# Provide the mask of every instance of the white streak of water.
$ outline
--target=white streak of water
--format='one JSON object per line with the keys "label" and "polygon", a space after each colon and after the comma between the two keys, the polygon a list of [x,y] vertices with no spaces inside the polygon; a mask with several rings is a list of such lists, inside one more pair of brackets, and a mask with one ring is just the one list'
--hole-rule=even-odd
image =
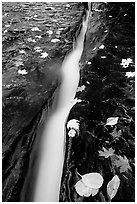
{"label": "white streak of water", "polygon": [[87,11],[87,18],[83,22],[81,31],[77,39],[75,47],[72,52],[67,55],[64,60],[61,69],[62,79],[62,83],[59,90],[58,94],[55,98],[56,108],[50,115],[44,129],[44,132],[41,139],[40,146],[41,151],[40,156],[39,166],[34,196],[34,202],[58,202],[59,200],[60,185],[61,181],[63,166],[64,160],[64,156],[65,150],[64,152],[65,142],[65,126],[66,120],[71,109],[74,103],[73,103],[78,85],[80,76],[79,75],[79,61],[81,57],[83,50],[85,34],[87,29],[89,13],[91,11]]}

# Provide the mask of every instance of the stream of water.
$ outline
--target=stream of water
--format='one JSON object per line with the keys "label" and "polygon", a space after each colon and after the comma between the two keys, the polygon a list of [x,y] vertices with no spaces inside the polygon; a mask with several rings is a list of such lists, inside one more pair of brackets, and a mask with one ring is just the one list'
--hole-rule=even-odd
{"label": "stream of water", "polygon": [[[34,198],[34,202],[59,202],[59,196],[61,180],[64,160],[65,150],[65,126],[66,120],[71,109],[74,103],[74,100],[79,81],[80,76],[79,71],[79,61],[81,57],[83,50],[85,36],[88,24],[88,19],[90,11],[90,7],[87,13],[86,18],[83,19],[81,31],[77,39],[74,47],[72,52],[67,55],[63,61],[61,69],[62,81],[59,91],[54,100],[53,105],[55,108],[53,112],[49,115],[46,125],[45,123],[44,131],[41,138],[40,147],[40,158],[38,170],[37,178],[35,186]],[[54,106],[55,102],[56,106]]]}

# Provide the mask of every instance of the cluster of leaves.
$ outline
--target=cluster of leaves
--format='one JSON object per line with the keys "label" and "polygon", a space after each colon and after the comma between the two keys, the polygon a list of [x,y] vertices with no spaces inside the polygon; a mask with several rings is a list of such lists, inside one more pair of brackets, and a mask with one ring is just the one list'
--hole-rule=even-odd
{"label": "cluster of leaves", "polygon": [[[115,201],[134,201],[133,194],[134,168],[134,137],[135,133],[134,126],[135,125],[134,118],[134,77],[126,77],[126,71],[134,71],[134,65],[128,62],[128,67],[124,68],[121,66],[122,59],[133,59],[134,51],[134,37],[133,39],[134,27],[133,23],[134,21],[134,5],[131,3],[124,4],[120,3],[108,3],[106,7],[106,13],[105,11],[106,20],[105,22],[109,31],[108,35],[103,42],[103,46],[99,49],[91,60],[90,63],[85,66],[81,73],[80,87],[86,86],[85,91],[78,92],[76,96],[82,100],[81,103],[74,106],[68,119],[74,118],[80,121],[79,132],[79,137],[74,137],[72,142],[69,147],[69,151],[73,154],[69,154],[68,167],[73,175],[69,182],[70,187],[74,183],[76,174],[74,169],[78,169],[79,172],[99,172],[103,175],[104,181],[104,185],[100,188],[100,192],[94,196],[84,197],[82,201],[106,201],[112,199]],[[127,39],[126,26],[131,27],[127,31],[132,34]],[[106,187],[108,192],[109,198],[106,198]],[[73,201],[73,199],[69,197],[68,201]],[[107,186],[111,178],[113,178],[109,185]],[[116,195],[115,193],[119,187],[119,191]],[[101,56],[106,56],[106,58],[101,58]],[[96,42],[97,33],[94,41]],[[76,197],[75,192],[73,193],[74,197]],[[121,182],[120,189],[119,186],[120,180]],[[110,186],[112,186],[110,193]]]}
{"label": "cluster of leaves", "polygon": [[[81,196],[88,197],[91,195],[94,196],[99,192],[99,188],[102,186],[104,181],[102,176],[98,173],[89,173],[82,176],[79,174],[80,175],[82,179],[78,181],[75,185],[76,192]],[[114,198],[117,192],[120,185],[120,180],[118,176],[116,175],[108,182],[107,187],[107,194],[110,201]]]}

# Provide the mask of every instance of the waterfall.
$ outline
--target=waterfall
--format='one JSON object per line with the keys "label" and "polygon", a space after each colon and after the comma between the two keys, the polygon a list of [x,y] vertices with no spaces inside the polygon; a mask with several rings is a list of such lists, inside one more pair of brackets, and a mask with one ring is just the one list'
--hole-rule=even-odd
{"label": "waterfall", "polygon": [[53,104],[56,103],[55,109],[49,116],[44,128],[44,131],[41,137],[40,146],[40,157],[37,177],[35,186],[34,197],[33,202],[59,202],[59,195],[62,173],[64,160],[65,150],[65,126],[66,120],[70,111],[72,107],[79,81],[80,76],[79,71],[79,61],[81,57],[83,51],[84,41],[88,23],[88,19],[90,11],[90,8],[87,12],[86,18],[83,18],[82,27],[81,31],[77,39],[74,47],[71,53],[66,56],[62,64],[61,70],[62,82],[59,88],[58,93],[55,97]]}

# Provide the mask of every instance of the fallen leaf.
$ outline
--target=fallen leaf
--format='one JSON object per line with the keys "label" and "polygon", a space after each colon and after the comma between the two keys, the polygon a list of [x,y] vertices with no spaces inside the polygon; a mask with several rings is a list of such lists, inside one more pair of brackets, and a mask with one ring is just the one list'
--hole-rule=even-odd
{"label": "fallen leaf", "polygon": [[45,32],[49,34],[50,37],[53,33],[53,31],[52,30],[48,30],[49,31]]}
{"label": "fallen leaf", "polygon": [[30,30],[32,31],[42,31],[37,27],[35,27]]}
{"label": "fallen leaf", "polygon": [[76,192],[81,196],[88,197],[92,194],[92,189],[91,189],[84,184],[82,180],[79,180],[75,185]]}
{"label": "fallen leaf", "polygon": [[122,157],[123,156],[117,156],[118,159],[114,160],[113,163],[116,167],[120,168],[120,173],[124,172],[128,172],[126,171],[131,170],[131,168],[129,164],[129,162],[126,156]]}
{"label": "fallen leaf", "polygon": [[105,46],[102,44],[103,45],[99,46],[99,49],[104,49]]}
{"label": "fallen leaf", "polygon": [[116,194],[120,185],[120,180],[118,176],[116,175],[111,179],[113,180],[109,181],[109,183],[107,185],[107,193],[110,199],[114,198],[114,197]]}
{"label": "fallen leaf", "polygon": [[5,25],[5,27],[10,27],[10,25]]}
{"label": "fallen leaf", "polygon": [[129,79],[129,77],[134,77],[135,76],[135,72],[126,72],[126,73],[125,77],[126,75]]}
{"label": "fallen leaf", "polygon": [[24,65],[22,61],[20,60],[16,61],[14,63],[16,67],[18,67],[22,65]]}
{"label": "fallen leaf", "polygon": [[24,75],[28,74],[28,72],[24,69],[22,70],[18,70],[18,73]]}
{"label": "fallen leaf", "polygon": [[113,148],[109,148],[109,150],[107,150],[107,149],[103,147],[103,151],[97,151],[99,152],[99,156],[104,156],[102,157],[108,158],[110,156],[114,155],[114,151]]}
{"label": "fallen leaf", "polygon": [[99,192],[99,189],[95,189],[87,187],[83,182],[82,179],[78,181],[75,185],[76,192],[81,196],[88,197],[91,195],[94,196]]}
{"label": "fallen leaf", "polygon": [[116,124],[117,124],[119,117],[111,117],[107,119],[106,125],[110,125],[112,126]]}
{"label": "fallen leaf", "polygon": [[77,88],[77,92],[83,92],[81,91],[85,90],[85,85],[81,85],[83,86]]}
{"label": "fallen leaf", "polygon": [[97,189],[101,187],[103,183],[103,178],[101,174],[97,173],[90,173],[86,174],[81,176],[81,177],[84,184],[90,188],[92,188]]}
{"label": "fallen leaf", "polygon": [[39,36],[35,36],[35,38],[37,38],[41,39],[43,37]]}
{"label": "fallen leaf", "polygon": [[51,42],[54,43],[61,41],[58,39],[52,39]]}
{"label": "fallen leaf", "polygon": [[129,64],[133,63],[133,60],[130,58],[126,58],[128,59],[122,59],[122,62],[119,64],[123,66],[123,68],[127,68],[129,65]]}
{"label": "fallen leaf", "polygon": [[79,130],[79,121],[75,119],[70,120],[67,124],[67,129],[72,128],[76,130]]}
{"label": "fallen leaf", "polygon": [[19,50],[19,53],[21,54],[25,54],[27,53],[23,50]]}
{"label": "fallen leaf", "polygon": [[29,38],[26,40],[29,42],[34,42],[35,44],[36,40],[35,39]]}
{"label": "fallen leaf", "polygon": [[112,134],[113,139],[118,138],[121,136],[122,132],[120,129],[118,132],[116,126],[111,134],[110,132],[111,136]]}
{"label": "fallen leaf", "polygon": [[42,50],[39,46],[35,46],[37,47],[34,47],[34,50],[37,52],[41,52]]}
{"label": "fallen leaf", "polygon": [[95,196],[99,191],[99,189],[93,189],[92,187],[92,193],[91,191],[92,196]]}
{"label": "fallen leaf", "polygon": [[76,133],[77,132],[73,129],[71,129],[68,133],[69,137],[75,137]]}
{"label": "fallen leaf", "polygon": [[105,56],[101,56],[102,59],[108,58]]}
{"label": "fallen leaf", "polygon": [[43,58],[46,58],[48,55],[49,54],[45,52],[40,54],[43,55],[39,57]]}
{"label": "fallen leaf", "polygon": [[4,30],[4,33],[9,32],[6,30]]}

